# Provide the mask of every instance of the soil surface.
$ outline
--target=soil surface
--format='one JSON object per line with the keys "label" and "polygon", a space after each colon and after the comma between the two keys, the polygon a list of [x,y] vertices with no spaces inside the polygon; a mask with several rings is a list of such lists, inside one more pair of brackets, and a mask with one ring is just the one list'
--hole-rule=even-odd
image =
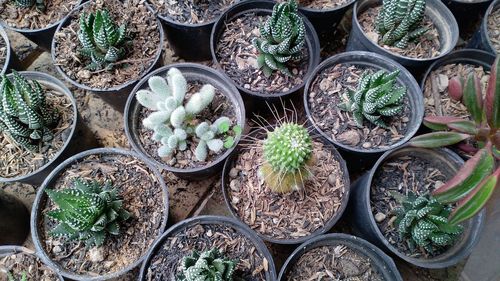
{"label": "soil surface", "polygon": [[36,9],[35,5],[30,8],[25,8],[25,9],[17,7],[14,1],[4,0],[6,1],[0,1],[0,22],[3,21],[9,26],[16,28],[32,30],[45,28],[57,22],[62,19],[72,10],[77,6],[80,1],[78,0],[45,0],[46,8],[45,12],[41,12]]}
{"label": "soil surface", "polygon": [[29,174],[36,171],[52,160],[63,147],[70,135],[73,122],[73,108],[70,100],[65,94],[57,92],[47,84],[43,84],[43,81],[39,81],[42,86],[45,90],[46,100],[47,105],[51,108],[59,111],[60,117],[59,124],[52,130],[54,137],[50,142],[41,144],[39,151],[31,151],[24,148],[15,143],[8,134],[0,133],[0,163],[3,163],[0,167],[0,176],[6,178],[12,178]]}
{"label": "soil surface", "polygon": [[7,53],[8,49],[7,50],[7,45],[3,37],[1,35],[0,38],[0,72],[2,71],[6,61],[7,57]]}
{"label": "soil surface", "polygon": [[[299,5],[302,7],[315,9],[322,10],[327,10],[335,8],[346,4],[347,3],[352,1],[350,0],[298,0]],[[280,1],[278,2],[282,2],[284,1]]]}
{"label": "soil surface", "polygon": [[491,42],[497,53],[498,55],[500,52],[500,5],[497,5],[496,9],[488,16],[488,22],[487,20],[488,28],[488,34]]}
{"label": "soil surface", "polygon": [[120,61],[116,62],[112,70],[106,70],[90,71],[86,69],[90,59],[81,57],[78,50],[82,47],[76,34],[79,29],[79,15],[82,11],[72,13],[69,26],[63,28],[54,36],[55,44],[55,62],[70,78],[78,83],[92,88],[103,89],[107,89],[119,86],[130,81],[138,80],[154,62],[160,43],[160,33],[157,23],[156,17],[149,11],[141,0],[125,0],[123,3],[117,0],[98,0],[92,2],[83,9],[85,13],[94,12],[98,9],[107,9],[117,25],[119,26],[125,23],[127,26],[128,33],[132,40],[130,45],[126,46],[126,53],[125,58]]}
{"label": "soil surface", "polygon": [[176,277],[180,272],[180,265],[183,257],[189,255],[195,250],[200,252],[214,248],[217,248],[226,257],[238,261],[236,270],[234,276],[241,278],[246,281],[261,281],[268,280],[265,275],[268,268],[268,262],[256,248],[252,241],[235,229],[229,226],[221,224],[197,224],[174,234],[164,241],[163,245],[152,258],[146,273],[146,280],[156,281],[171,280],[177,280]]}
{"label": "soil surface", "polygon": [[33,255],[25,253],[17,253],[4,257],[0,257],[0,280],[5,281],[9,280],[7,275],[10,274],[17,280],[21,280],[22,275],[26,273],[26,280],[29,281],[33,280],[40,281],[54,281],[59,280],[56,274],[48,266],[44,265],[40,259]]}
{"label": "soil surface", "polygon": [[472,71],[474,71],[481,82],[483,89],[486,88],[489,77],[489,71],[486,73],[482,66],[476,66],[468,64],[450,64],[439,67],[431,72],[425,81],[424,94],[425,116],[453,116],[468,119],[470,118],[470,114],[468,113],[467,109],[463,103],[450,98],[448,94],[448,86],[449,80],[457,76],[461,77],[465,80]]}
{"label": "soil surface", "polygon": [[232,206],[241,220],[253,229],[265,236],[275,239],[296,239],[310,235],[322,227],[336,215],[341,205],[346,190],[343,179],[344,175],[339,163],[328,146],[324,146],[322,142],[314,141],[313,155],[316,161],[310,168],[312,175],[304,184],[304,189],[284,194],[273,193],[263,180],[258,168],[263,161],[259,141],[256,146],[251,145],[239,153],[229,173],[229,186],[225,186]]}
{"label": "soil surface", "polygon": [[[56,263],[68,271],[78,275],[95,276],[102,274],[108,274],[116,272],[132,264],[147,252],[150,246],[162,231],[161,227],[164,222],[165,209],[162,195],[164,191],[152,171],[143,163],[132,157],[114,154],[106,155],[92,155],[70,166],[60,174],[51,188],[60,190],[71,187],[74,179],[80,177],[86,180],[96,180],[100,182],[111,180],[114,187],[118,189],[120,195],[123,199],[123,207],[133,215],[130,219],[120,224],[120,236],[108,235],[103,246],[87,249],[84,243],[76,241],[68,242],[64,239],[51,237],[48,232],[59,223],[45,216],[39,218],[38,225],[42,246],[46,254]],[[51,201],[44,201],[40,206],[43,214],[58,207]]]}
{"label": "soil surface", "polygon": [[304,44],[303,51],[303,58],[299,61],[287,63],[288,68],[294,76],[290,77],[278,71],[274,71],[270,77],[265,77],[263,71],[258,68],[257,62],[258,52],[251,42],[253,38],[260,36],[259,26],[265,23],[269,16],[257,15],[253,13],[247,13],[237,18],[225,23],[225,28],[220,35],[216,48],[216,56],[222,70],[238,85],[246,89],[257,93],[266,94],[276,94],[287,91],[304,83],[304,78],[307,72],[309,58],[308,57],[307,44]]}
{"label": "soil surface", "polygon": [[417,40],[410,42],[407,48],[403,49],[386,45],[382,45],[380,41],[381,37],[378,33],[375,27],[375,22],[381,6],[379,6],[370,8],[358,15],[358,20],[364,33],[371,41],[375,42],[388,51],[404,56],[414,58],[432,58],[440,55],[441,45],[439,37],[439,33],[431,18],[426,15],[424,17],[422,27],[427,27],[429,30]]}
{"label": "soil surface", "polygon": [[291,270],[288,272],[286,280],[291,281],[318,280],[341,280],[364,281],[382,281],[384,280],[373,267],[369,258],[358,252],[341,244],[334,246],[323,246],[314,248],[304,253],[293,266]]}
{"label": "soil surface", "polygon": [[426,252],[423,248],[419,247],[411,251],[406,241],[401,239],[398,231],[394,223],[396,216],[394,212],[395,208],[401,205],[396,200],[393,194],[398,193],[405,196],[410,192],[418,195],[422,195],[432,191],[446,182],[454,176],[456,168],[449,166],[441,161],[433,155],[423,154],[418,151],[414,151],[404,156],[396,156],[386,161],[378,169],[374,176],[374,180],[371,187],[371,206],[373,215],[376,217],[377,225],[390,244],[406,255],[415,258],[428,258],[440,255],[448,249],[446,248],[435,251],[433,256]]}
{"label": "soil surface", "polygon": [[149,2],[160,15],[170,18],[177,22],[187,24],[201,24],[213,21],[233,4],[236,0],[219,0],[215,1],[205,0],[149,0]]}
{"label": "soil surface", "polygon": [[[187,149],[184,151],[176,150],[171,156],[162,158],[158,156],[157,150],[162,144],[152,139],[153,131],[144,127],[141,122],[150,115],[152,111],[142,106],[137,119],[139,131],[140,144],[147,153],[148,156],[160,162],[176,168],[193,168],[206,166],[217,160],[226,150],[225,147],[217,154],[209,150],[209,153],[206,161],[201,162],[196,159],[195,155],[195,151],[199,141],[196,137],[188,137],[187,142]],[[215,122],[219,117],[226,116],[231,120],[231,127],[237,124],[237,120],[235,111],[231,102],[219,89],[216,89],[216,94],[212,103],[197,116],[192,122],[192,124],[198,124],[205,121]],[[202,83],[189,81],[188,92],[185,98],[185,102],[194,94],[200,90],[203,85]]]}
{"label": "soil surface", "polygon": [[308,102],[312,118],[317,126],[324,132],[334,140],[346,145],[367,150],[380,148],[381,149],[386,148],[404,138],[411,115],[411,110],[409,105],[408,92],[403,101],[404,105],[403,110],[400,114],[384,120],[390,129],[388,130],[377,126],[365,119],[363,124],[364,128],[359,128],[356,124],[351,112],[343,111],[337,106],[348,99],[348,89],[356,90],[359,78],[366,69],[360,66],[344,64],[339,64],[323,71],[317,75],[312,82],[310,91],[308,94]]}

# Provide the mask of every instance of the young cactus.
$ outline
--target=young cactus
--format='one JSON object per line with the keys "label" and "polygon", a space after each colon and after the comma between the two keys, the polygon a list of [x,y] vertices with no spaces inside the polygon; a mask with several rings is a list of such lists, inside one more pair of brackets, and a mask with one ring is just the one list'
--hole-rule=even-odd
{"label": "young cactus", "polygon": [[58,210],[48,211],[47,216],[61,223],[50,231],[50,235],[56,237],[61,237],[71,240],[83,240],[89,247],[103,245],[107,234],[119,235],[119,223],[128,219],[130,215],[123,207],[123,203],[118,194],[118,191],[108,182],[102,185],[96,181],[86,181],[78,178],[73,181],[73,187],[59,191],[47,189],[45,191],[49,198],[58,206]]}
{"label": "young cactus", "polygon": [[201,253],[201,254],[195,251],[189,256],[184,257],[181,264],[181,272],[177,278],[177,281],[197,281],[201,280],[208,281],[232,281],[237,262],[233,260],[228,259],[221,255],[219,251],[215,248],[210,250]]}
{"label": "young cactus", "polygon": [[376,20],[376,27],[378,31],[382,36],[382,42],[386,45],[398,47],[403,49],[407,47],[409,42],[417,39],[425,33],[428,29],[421,26],[425,11],[426,5],[426,0],[384,0],[382,7]]}
{"label": "young cactus", "polygon": [[78,32],[78,38],[82,46],[82,47],[79,51],[82,56],[90,59],[90,63],[87,65],[87,69],[94,71],[106,68],[107,69],[111,69],[116,62],[124,57],[126,53],[124,45],[127,43],[127,35],[126,24],[119,27],[115,24],[107,10],[99,10],[94,13],[87,14],[83,12],[80,16],[80,28]]}
{"label": "young cactus", "polygon": [[260,38],[254,38],[252,42],[257,49],[259,53],[257,61],[260,69],[261,67],[266,77],[270,76],[274,70],[279,70],[289,76],[292,75],[286,66],[285,63],[291,60],[297,60],[301,58],[302,54],[302,48],[305,42],[305,27],[303,21],[298,13],[298,3],[294,0],[289,0],[282,3],[278,3],[274,6],[272,15],[260,28]]}
{"label": "young cactus", "polygon": [[300,125],[293,123],[284,123],[268,134],[266,139],[263,144],[263,154],[264,162],[260,170],[268,187],[273,191],[279,193],[287,193],[293,190],[298,190],[302,188],[305,181],[309,178],[310,174],[308,167],[313,163],[313,146],[312,139],[307,129]]}
{"label": "young cactus", "polygon": [[40,84],[35,80],[29,82],[22,76],[13,70],[13,83],[3,74],[0,86],[0,131],[8,134],[16,143],[29,150],[33,151],[37,151],[44,142],[50,141],[54,137],[51,131],[57,124],[59,119],[59,115],[57,111],[49,109],[45,101],[45,94]]}
{"label": "young cactus", "polygon": [[45,0],[13,0],[16,6],[17,6],[20,8],[26,9],[35,6],[38,11],[40,12],[44,12],[46,9],[46,5]]}
{"label": "young cactus", "polygon": [[451,211],[451,207],[444,205],[435,198],[428,196],[417,196],[411,193],[404,198],[400,207],[395,210],[397,217],[395,223],[402,238],[406,238],[410,248],[413,249],[417,246],[423,247],[428,252],[432,254],[438,249],[447,246],[452,245],[463,231],[463,227],[459,225],[453,225],[448,221],[448,217]]}
{"label": "young cactus", "polygon": [[399,70],[389,73],[382,70],[372,73],[365,71],[362,75],[356,91],[349,90],[348,96],[349,100],[338,106],[343,110],[348,111],[353,113],[354,120],[359,127],[363,127],[363,119],[365,118],[372,123],[383,128],[389,128],[382,119],[383,116],[388,117],[394,116],[400,113],[403,108],[403,99],[406,93],[406,87],[402,86],[396,86],[396,79],[399,74]]}

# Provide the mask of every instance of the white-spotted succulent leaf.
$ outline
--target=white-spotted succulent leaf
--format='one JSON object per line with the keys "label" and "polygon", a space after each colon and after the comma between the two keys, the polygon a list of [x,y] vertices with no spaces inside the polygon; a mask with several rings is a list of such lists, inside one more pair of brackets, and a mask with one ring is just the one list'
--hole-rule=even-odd
{"label": "white-spotted succulent leaf", "polygon": [[403,109],[403,101],[407,91],[405,86],[397,86],[396,83],[397,76],[399,75],[399,70],[389,73],[383,70],[371,74],[368,70],[362,74],[356,91],[349,91],[347,101],[338,106],[343,110],[352,112],[355,122],[359,127],[363,127],[363,120],[366,119],[372,123],[383,128],[389,128],[382,119],[385,117],[392,117],[401,113]]}
{"label": "white-spotted succulent leaf", "polygon": [[13,1],[17,7],[24,9],[27,9],[33,7],[34,5],[36,9],[40,12],[44,12],[46,9],[46,5],[45,0],[13,0]]}
{"label": "white-spotted succulent leaf", "polygon": [[78,178],[73,181],[73,187],[61,190],[56,190],[46,189],[45,191],[49,198],[57,205],[58,209],[47,212],[47,216],[55,220],[60,223],[55,228],[50,231],[50,236],[66,238],[68,241],[75,240],[83,240],[88,247],[99,246],[103,244],[108,234],[115,235],[119,235],[119,223],[128,219],[130,215],[123,207],[122,199],[119,196],[117,189],[112,186],[110,182],[102,184],[96,181],[88,181]]}
{"label": "white-spotted succulent leaf", "polygon": [[200,253],[195,251],[190,255],[184,257],[181,263],[180,271],[181,271],[177,278],[177,281],[233,281],[233,276],[237,265],[237,261],[226,258],[216,248]]}
{"label": "white-spotted succulent leaf", "polygon": [[287,0],[286,2],[278,3],[274,6],[272,15],[260,28],[260,37],[252,40],[253,45],[255,46],[259,53],[257,61],[260,68],[262,68],[265,76],[269,77],[273,71],[278,70],[291,77],[291,73],[285,64],[291,60],[299,60],[302,56],[302,48],[305,43],[305,25],[298,13],[298,3],[294,0]]}
{"label": "white-spotted succulent leaf", "polygon": [[51,110],[46,103],[45,97],[45,93],[41,85],[35,80],[30,82],[14,70],[13,72],[13,81],[9,80],[4,74],[0,85],[0,131],[9,135],[16,143],[29,150],[36,151],[45,142],[52,140],[53,136],[52,130],[57,124],[60,118],[59,113],[55,110]]}

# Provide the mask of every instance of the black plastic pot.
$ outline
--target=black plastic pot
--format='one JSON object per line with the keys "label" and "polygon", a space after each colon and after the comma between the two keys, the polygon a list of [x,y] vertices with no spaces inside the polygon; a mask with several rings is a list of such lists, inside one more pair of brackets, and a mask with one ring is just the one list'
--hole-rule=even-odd
{"label": "black plastic pot", "polygon": [[4,64],[0,70],[0,74],[10,72],[11,69],[19,69],[20,63],[20,62],[17,56],[13,50],[10,44],[10,42],[7,34],[2,26],[0,24],[0,36],[5,43],[7,52]]}
{"label": "black plastic pot", "polygon": [[460,30],[464,30],[469,27],[475,22],[479,20],[492,1],[493,0],[441,0],[448,8],[451,11],[458,23]]}
{"label": "black plastic pot", "polygon": [[13,196],[8,194],[2,189],[0,187],[0,245],[22,245],[29,233],[29,212],[25,205],[20,200]]}
{"label": "black plastic pot", "polygon": [[282,267],[278,279],[280,281],[287,281],[287,275],[301,257],[309,251],[315,248],[326,246],[333,246],[342,245],[364,256],[368,257],[375,271],[381,276],[382,280],[393,281],[404,281],[397,269],[393,260],[377,247],[358,237],[341,233],[333,233],[319,236],[309,240],[298,247],[295,250],[288,258]]}
{"label": "black plastic pot", "polygon": [[469,42],[468,47],[471,48],[480,49],[484,50],[489,53],[496,55],[497,51],[493,45],[489,37],[488,32],[488,18],[491,13],[495,10],[499,8],[500,4],[500,0],[494,0],[489,6],[485,13],[480,26]]}
{"label": "black plastic pot", "polygon": [[138,132],[139,128],[139,122],[138,117],[142,107],[137,101],[135,95],[138,90],[148,88],[148,78],[157,75],[165,77],[170,68],[178,68],[188,81],[200,81],[206,84],[210,84],[221,91],[231,102],[235,111],[238,125],[243,129],[245,125],[245,107],[242,99],[237,90],[228,78],[225,77],[220,73],[211,68],[202,65],[190,63],[179,63],[168,65],[156,70],[145,77],[139,82],[129,95],[124,112],[125,130],[126,135],[134,150],[145,158],[151,163],[163,170],[166,170],[173,173],[180,178],[193,181],[202,180],[210,177],[217,173],[222,169],[225,159],[233,152],[234,148],[238,143],[241,137],[239,136],[235,139],[235,144],[232,148],[228,149],[214,161],[207,165],[202,167],[181,169],[170,166],[165,163],[157,161],[153,156],[148,154],[142,146]]}
{"label": "black plastic pot", "polygon": [[[55,64],[55,67],[60,74],[70,83],[80,89],[91,92],[110,105],[119,112],[123,113],[127,98],[137,82],[144,76],[161,65],[161,60],[160,60],[164,42],[164,34],[163,29],[159,20],[157,20],[157,24],[160,35],[160,42],[154,60],[151,64],[137,79],[129,81],[121,85],[106,89],[98,88],[93,88],[77,82],[68,76],[59,65]],[[82,4],[77,7],[66,17],[62,21],[57,28],[56,32],[59,32],[63,28],[69,25],[72,20],[78,20],[79,11],[81,11],[86,5],[91,5],[92,1],[82,3]],[[56,61],[55,50],[56,41],[52,39],[52,48],[51,55],[53,61]],[[146,5],[147,9],[153,14],[155,13],[149,5]]]}
{"label": "black plastic pot", "polygon": [[266,281],[276,281],[276,270],[272,256],[268,249],[262,240],[258,237],[245,225],[231,218],[220,216],[198,216],[196,217],[184,220],[170,227],[152,247],[145,260],[141,268],[139,280],[147,280],[146,278],[147,270],[153,257],[154,257],[157,251],[161,249],[165,241],[174,235],[180,232],[185,232],[186,229],[194,227],[198,225],[224,225],[233,228],[235,232],[237,232],[252,241],[255,247],[255,251],[259,252],[263,258],[267,259],[268,265],[268,269],[266,275]]}
{"label": "black plastic pot", "polygon": [[[338,54],[329,58],[320,64],[309,78],[306,84],[303,99],[306,114],[309,121],[317,132],[340,149],[340,151],[347,161],[351,171],[360,169],[364,166],[368,166],[374,163],[379,156],[386,151],[393,149],[402,145],[415,135],[422,122],[424,111],[424,107],[422,93],[418,84],[410,73],[398,63],[390,59],[375,53],[360,51],[355,51]],[[407,95],[411,112],[410,119],[405,137],[399,141],[385,148],[367,149],[352,147],[334,140],[331,136],[322,130],[314,121],[311,115],[308,96],[315,78],[321,72],[338,64],[345,64],[358,65],[366,67],[373,68],[377,70],[382,69],[390,72],[399,69],[400,73],[397,79],[398,83],[407,87]]]}
{"label": "black plastic pot", "polygon": [[[0,246],[0,258],[2,258],[17,254],[20,254],[34,256],[39,259],[41,260],[41,258],[33,251],[24,247],[18,246]],[[48,265],[44,263],[45,266],[53,271],[57,277],[57,280],[62,281],[64,281],[63,277],[62,277],[58,271]]]}
{"label": "black plastic pot", "polygon": [[[71,101],[73,112],[73,122],[71,126],[71,131],[65,143],[58,153],[48,162],[43,166],[37,170],[29,174],[11,178],[0,177],[0,182],[22,182],[36,186],[40,185],[54,168],[67,158],[83,150],[96,146],[96,142],[95,138],[82,119],[78,111],[76,100],[70,90],[66,87],[64,83],[54,77],[44,73],[38,72],[24,71],[19,73],[27,79],[30,80],[36,80],[41,83],[54,89],[61,93],[65,94]],[[11,78],[12,74],[7,75],[7,77]]]}
{"label": "black plastic pot", "polygon": [[121,155],[135,158],[139,161],[144,163],[152,171],[162,188],[162,194],[157,194],[163,198],[163,205],[165,210],[162,223],[160,227],[160,235],[165,229],[167,224],[169,205],[169,200],[168,189],[161,174],[154,166],[150,164],[141,156],[133,152],[121,149],[113,148],[98,148],[85,151],[71,157],[66,160],[54,169],[46,179],[38,190],[34,201],[31,213],[31,232],[32,238],[36,251],[43,262],[56,269],[64,278],[72,280],[99,281],[117,278],[140,266],[147,254],[146,253],[133,263],[119,271],[109,274],[97,276],[88,276],[78,275],[68,271],[49,258],[43,247],[41,240],[45,238],[40,234],[40,220],[45,215],[43,209],[48,199],[45,190],[52,187],[56,182],[61,174],[70,166],[92,155]]}
{"label": "black plastic pot", "polygon": [[422,59],[407,57],[389,51],[380,46],[375,42],[371,41],[365,34],[358,20],[358,16],[367,9],[374,6],[381,5],[382,0],[358,0],[354,5],[352,23],[352,29],[348,40],[347,51],[364,50],[377,53],[396,61],[408,69],[417,77],[434,61],[446,55],[451,52],[457,43],[459,35],[459,31],[457,23],[453,15],[445,5],[439,0],[427,0],[425,14],[432,19],[439,33],[439,38],[441,46],[440,55],[430,58]]}
{"label": "black plastic pot", "polygon": [[319,9],[304,7],[299,7],[299,11],[311,22],[315,29],[318,35],[324,35],[333,32],[338,24],[342,19],[344,15],[353,5],[356,0],[350,0],[343,5],[334,8],[326,9]]}
{"label": "black plastic pot", "polygon": [[[240,92],[245,103],[248,114],[268,108],[268,104],[281,104],[282,101],[287,99],[298,98],[302,92],[305,82],[311,74],[313,70],[318,64],[320,60],[320,45],[318,37],[312,25],[306,17],[301,15],[305,25],[306,31],[306,44],[309,54],[309,60],[308,69],[302,84],[296,86],[285,92],[271,94],[255,92],[249,90],[238,84],[233,82]],[[232,80],[221,68],[216,52],[218,41],[225,27],[227,22],[231,21],[245,14],[254,13],[257,15],[271,15],[275,2],[262,0],[247,0],[234,5],[223,14],[220,17],[215,24],[211,34],[210,43],[212,57],[214,64],[228,79]]]}
{"label": "black plastic pot", "polygon": [[[17,32],[21,34],[33,42],[46,51],[50,51],[52,46],[52,40],[58,26],[64,19],[58,21],[51,24],[44,28],[36,29],[23,29],[12,27],[1,21],[0,20],[0,25],[2,25],[6,28]],[[77,6],[83,1],[79,0]]]}
{"label": "black plastic pot", "polygon": [[[332,144],[327,141],[323,136],[313,136],[313,140],[321,141],[324,145],[324,149],[330,149],[334,158],[338,161],[343,174],[343,178],[342,180],[345,186],[345,192],[343,195],[341,204],[334,216],[329,219],[325,224],[325,225],[309,235],[294,239],[278,239],[260,233],[253,230],[252,231],[262,239],[275,244],[289,245],[300,244],[312,238],[325,233],[331,229],[343,215],[348,203],[350,195],[350,183],[349,172],[347,168],[346,163],[340,154]],[[236,148],[236,153],[228,157],[224,165],[221,181],[221,185],[226,205],[234,218],[243,223],[243,222],[231,203],[231,200],[227,191],[230,182],[229,177],[229,172],[232,169],[237,158],[237,154],[246,147],[247,149],[249,145],[255,145],[255,139],[261,139],[266,137],[266,132],[261,129],[252,131],[248,136],[243,138],[240,145]],[[259,169],[259,164],[255,162],[255,169]]]}
{"label": "black plastic pot", "polygon": [[484,225],[485,214],[485,210],[481,211],[478,215],[463,223],[464,231],[461,237],[454,246],[441,255],[428,259],[421,259],[410,257],[404,254],[388,242],[378,227],[372,213],[370,198],[370,191],[374,176],[378,168],[386,161],[394,157],[404,156],[411,152],[415,156],[430,159],[435,162],[442,163],[443,168],[456,172],[462,166],[464,162],[459,156],[448,149],[428,149],[409,147],[404,147],[399,149],[386,152],[377,162],[373,168],[352,185],[352,189],[353,195],[351,199],[349,212],[351,216],[349,220],[353,225],[354,233],[376,245],[385,251],[399,257],[407,262],[420,267],[429,268],[444,268],[456,264],[470,254],[473,248],[478,241],[481,232]]}

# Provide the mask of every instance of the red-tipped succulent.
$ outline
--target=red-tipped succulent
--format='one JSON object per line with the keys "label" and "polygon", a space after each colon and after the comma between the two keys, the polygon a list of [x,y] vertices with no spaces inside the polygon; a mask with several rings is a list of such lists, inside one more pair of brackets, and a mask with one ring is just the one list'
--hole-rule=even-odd
{"label": "red-tipped succulent", "polygon": [[[495,188],[499,185],[500,169],[497,164],[500,158],[500,58],[499,56],[492,67],[487,89],[485,95],[482,92],[479,80],[474,73],[470,74],[464,82],[459,76],[450,80],[448,90],[450,97],[463,103],[469,111],[471,121],[455,117],[443,116],[429,116],[424,119],[424,125],[437,132],[425,134],[412,139],[409,144],[418,147],[434,148],[457,144],[459,148],[468,153],[476,153],[464,165],[450,181],[433,191],[432,195],[442,204],[457,203],[449,218],[451,224],[457,224],[473,216],[481,210],[491,196]],[[466,140],[474,141],[479,147],[471,146]]]}

